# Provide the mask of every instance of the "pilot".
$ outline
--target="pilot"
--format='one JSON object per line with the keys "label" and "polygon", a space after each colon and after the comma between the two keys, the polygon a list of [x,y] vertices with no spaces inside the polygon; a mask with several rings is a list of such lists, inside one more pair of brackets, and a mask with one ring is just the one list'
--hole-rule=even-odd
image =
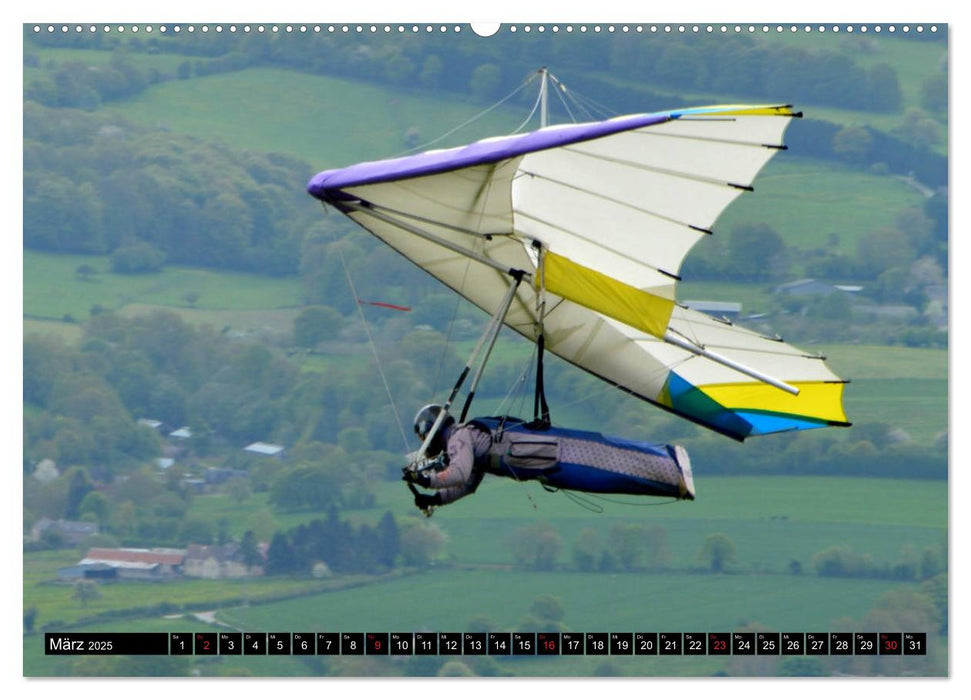
{"label": "pilot", "polygon": [[[451,503],[475,491],[488,468],[488,455],[493,443],[491,433],[475,422],[457,425],[453,417],[447,414],[426,452],[428,457],[435,457],[444,452],[447,457],[447,467],[440,471],[417,472],[406,469],[404,479],[419,486],[436,490],[433,494],[418,493],[415,497],[415,505],[420,509]],[[423,443],[443,409],[439,404],[429,404],[420,409],[414,418],[414,431]]]}

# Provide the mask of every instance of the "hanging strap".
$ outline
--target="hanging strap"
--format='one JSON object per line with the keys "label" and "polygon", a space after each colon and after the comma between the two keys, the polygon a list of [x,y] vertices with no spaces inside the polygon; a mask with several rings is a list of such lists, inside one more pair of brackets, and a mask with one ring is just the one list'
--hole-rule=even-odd
{"label": "hanging strap", "polygon": [[534,418],[532,427],[540,429],[546,429],[550,427],[551,423],[549,407],[545,396],[543,359],[545,344],[545,336],[541,333],[537,340],[537,369],[535,385],[534,406]]}

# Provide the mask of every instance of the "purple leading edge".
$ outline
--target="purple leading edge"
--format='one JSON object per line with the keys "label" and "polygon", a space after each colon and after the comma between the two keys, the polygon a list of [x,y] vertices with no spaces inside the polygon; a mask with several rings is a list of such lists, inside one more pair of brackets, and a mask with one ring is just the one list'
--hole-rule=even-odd
{"label": "purple leading edge", "polygon": [[344,188],[434,174],[477,165],[491,163],[532,152],[589,140],[667,121],[681,116],[679,111],[665,113],[630,115],[605,121],[549,128],[523,134],[495,138],[445,150],[426,152],[400,158],[360,163],[343,168],[324,171],[313,177],[308,185],[308,192],[319,200],[342,199],[340,190]]}

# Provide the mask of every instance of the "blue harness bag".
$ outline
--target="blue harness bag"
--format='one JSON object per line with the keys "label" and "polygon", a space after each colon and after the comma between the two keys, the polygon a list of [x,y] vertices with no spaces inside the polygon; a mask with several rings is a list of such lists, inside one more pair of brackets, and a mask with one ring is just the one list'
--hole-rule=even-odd
{"label": "blue harness bag", "polygon": [[549,488],[595,493],[629,494],[694,499],[694,492],[690,464],[686,451],[681,447],[608,437],[596,432],[551,427],[537,429],[522,421],[511,417],[475,418],[471,423],[493,434],[493,444],[488,454],[478,460],[477,466],[490,473],[522,480],[536,480]]}

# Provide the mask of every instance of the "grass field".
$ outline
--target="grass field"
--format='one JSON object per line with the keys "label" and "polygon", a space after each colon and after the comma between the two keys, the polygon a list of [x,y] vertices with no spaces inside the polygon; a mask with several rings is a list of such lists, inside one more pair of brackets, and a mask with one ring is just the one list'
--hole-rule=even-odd
{"label": "grass field", "polygon": [[818,346],[813,349],[825,355],[829,366],[840,376],[852,380],[845,393],[845,406],[852,420],[857,423],[880,422],[903,428],[918,443],[927,443],[949,427],[949,409],[948,352],[943,350],[891,347],[859,346]]}
{"label": "grass field", "polygon": [[[111,272],[108,257],[49,253],[25,250],[23,254],[24,315],[36,319],[61,320],[68,315],[78,322],[87,319],[92,307],[98,305],[110,310],[119,310],[131,305],[146,304],[203,311],[241,311],[291,309],[302,304],[301,285],[296,277],[279,277],[187,267],[169,266],[159,273],[140,275],[124,275]],[[82,265],[92,266],[97,272],[85,279],[75,272]],[[185,296],[190,293],[198,296],[191,307]]]}
{"label": "grass field", "polygon": [[58,569],[76,564],[83,554],[73,550],[58,550],[25,554],[24,581],[24,608],[35,606],[38,610],[37,627],[57,621],[66,625],[74,624],[78,620],[110,611],[168,604],[180,610],[184,606],[205,606],[208,602],[217,607],[223,601],[235,598],[241,600],[264,597],[269,594],[284,595],[319,590],[320,584],[310,580],[283,581],[267,579],[235,580],[224,581],[206,580],[159,582],[121,582],[101,586],[103,597],[83,605],[72,598],[73,588],[68,585],[53,584]]}
{"label": "grass field", "polygon": [[895,215],[902,209],[922,206],[924,199],[921,194],[904,183],[891,177],[874,175],[841,167],[832,163],[789,156],[789,151],[771,161],[754,182],[755,192],[744,193],[723,213],[713,230],[726,236],[738,223],[761,222],[770,224],[791,248],[804,250],[827,247],[829,234],[836,234],[841,252],[855,255],[857,240],[872,231],[892,225]]}
{"label": "grass field", "polygon": [[[785,573],[794,559],[809,571],[813,554],[833,546],[847,546],[857,553],[870,555],[878,564],[898,561],[905,546],[919,553],[926,547],[939,548],[947,526],[947,483],[863,478],[781,477],[709,477],[699,470],[695,474],[698,500],[658,506],[653,500],[618,499],[596,502],[605,512],[595,514],[559,494],[548,494],[535,484],[487,478],[475,496],[438,511],[433,521],[447,537],[444,556],[451,560],[482,565],[512,565],[510,547],[521,529],[541,521],[552,524],[563,543],[558,564],[572,566],[571,549],[581,530],[592,529],[605,541],[615,524],[636,522],[664,527],[670,565],[681,569],[699,566],[699,554],[707,536],[720,531],[734,541],[740,568]],[[263,495],[255,494],[241,506],[220,495],[196,498],[191,515],[232,522],[231,534],[241,535],[255,511],[266,506]],[[380,484],[374,508],[347,513],[352,519],[375,523],[387,509],[393,512],[403,527],[415,516],[410,508],[411,496],[399,483]],[[322,515],[308,512],[274,515],[280,528],[289,528]]]}
{"label": "grass field", "polygon": [[[483,618],[500,631],[546,631],[528,618],[530,604],[540,596],[552,596],[560,600],[565,613],[562,623],[567,630],[586,632],[694,631],[731,632],[749,624],[776,631],[829,631],[840,618],[859,618],[881,595],[901,585],[883,581],[853,581],[766,575],[728,576],[619,574],[611,576],[570,573],[547,574],[516,571],[433,571],[397,580],[283,602],[220,610],[216,616],[219,627],[188,617],[157,618],[85,626],[85,632],[175,632],[191,633],[224,630],[308,632],[361,632],[464,631]],[[731,661],[715,657],[625,658],[612,656],[609,660],[619,674],[641,676],[683,676],[710,675]],[[500,673],[529,676],[592,676],[606,659],[587,657],[492,658]],[[296,657],[235,659],[223,657],[216,660],[194,659],[197,664],[219,663],[221,667],[200,666],[201,673],[260,675],[317,675],[323,670]],[[91,660],[47,658],[40,653],[40,635],[24,638],[24,675],[78,675]],[[358,675],[404,675],[412,659],[372,658],[367,666],[356,667],[352,658],[328,659],[327,673],[342,673],[358,667]],[[438,657],[426,660],[431,674],[449,658]]]}
{"label": "grass field", "polygon": [[[436,139],[485,108],[459,99],[434,97],[409,90],[389,90],[382,87],[335,78],[267,68],[254,68],[236,72],[156,85],[133,99],[113,104],[110,108],[128,118],[242,148],[293,154],[320,170],[372,159],[391,157],[406,150],[405,136],[409,129],[417,128],[422,143]],[[514,130],[524,116],[519,111],[499,109],[435,146],[451,146]],[[226,112],[238,110],[241,99],[246,106],[246,119],[225,119]]]}
{"label": "grass field", "polygon": [[302,629],[346,631],[407,630],[463,631],[471,629],[470,621],[485,614],[499,630],[538,630],[526,620],[531,602],[546,594],[560,599],[567,613],[562,621],[567,629],[576,631],[729,630],[757,622],[773,629],[828,629],[835,618],[859,616],[881,594],[896,586],[889,582],[820,580],[814,577],[681,575],[548,573],[497,570],[492,572],[472,571],[431,572],[365,589],[346,590],[303,599],[298,606],[288,602],[222,610],[217,619],[238,629]]}

